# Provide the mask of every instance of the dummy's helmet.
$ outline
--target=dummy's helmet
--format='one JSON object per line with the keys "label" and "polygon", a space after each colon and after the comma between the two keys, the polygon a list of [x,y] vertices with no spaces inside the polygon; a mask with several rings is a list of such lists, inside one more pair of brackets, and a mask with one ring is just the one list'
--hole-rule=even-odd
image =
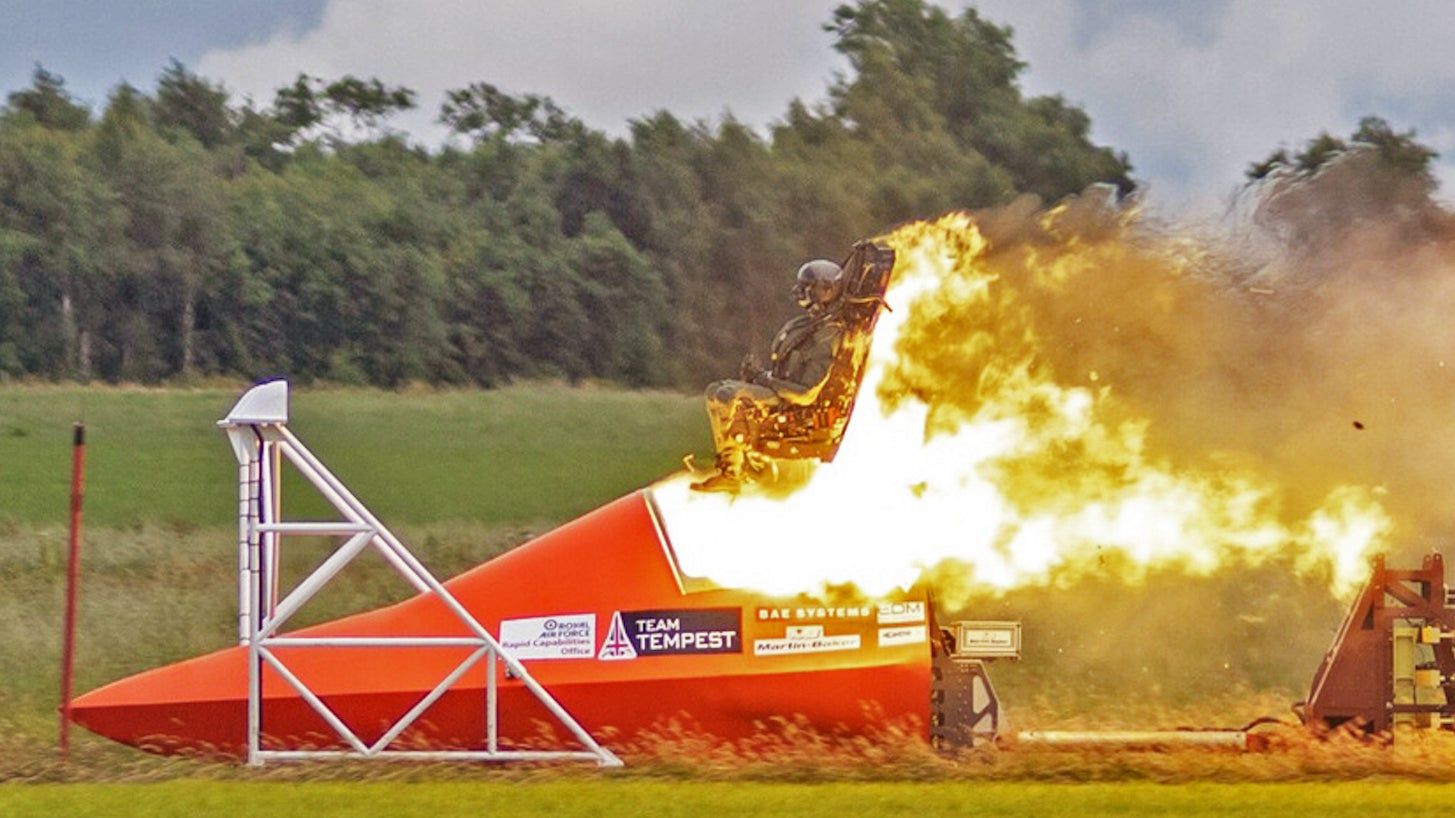
{"label": "dummy's helmet", "polygon": [[836,300],[842,292],[843,284],[843,272],[839,265],[829,260],[819,259],[804,263],[798,270],[793,291],[796,300],[800,307],[807,309],[814,305],[827,306]]}

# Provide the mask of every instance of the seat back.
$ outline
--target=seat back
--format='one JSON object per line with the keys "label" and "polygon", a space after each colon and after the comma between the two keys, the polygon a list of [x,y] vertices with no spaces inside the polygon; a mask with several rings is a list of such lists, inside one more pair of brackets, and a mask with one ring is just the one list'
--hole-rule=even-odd
{"label": "seat back", "polygon": [[886,307],[884,300],[895,258],[894,251],[868,240],[857,243],[843,264],[845,283],[840,314],[845,326],[845,332],[825,383],[814,403],[810,405],[783,407],[765,419],[758,437],[758,448],[767,456],[779,458],[816,458],[824,462],[832,461],[842,440],[863,378],[874,328],[881,310]]}

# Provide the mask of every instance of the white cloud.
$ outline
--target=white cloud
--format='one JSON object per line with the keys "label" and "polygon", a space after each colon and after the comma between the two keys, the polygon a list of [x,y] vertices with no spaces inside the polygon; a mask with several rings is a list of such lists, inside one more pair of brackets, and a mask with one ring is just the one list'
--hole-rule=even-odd
{"label": "white cloud", "polygon": [[[1282,144],[1295,145],[1323,130],[1347,134],[1363,114],[1385,115],[1398,128],[1416,127],[1428,142],[1441,149],[1451,141],[1455,110],[1436,101],[1455,81],[1455,53],[1448,38],[1455,29],[1455,4],[1430,0],[1409,0],[1396,4],[1338,0],[1231,0],[1211,16],[1203,7],[1204,25],[1191,37],[1182,26],[1189,15],[1174,5],[1141,6],[1137,12],[1098,18],[1095,32],[1077,29],[1086,22],[1075,0],[984,0],[975,4],[990,19],[1014,25],[1018,51],[1029,64],[1025,87],[1033,93],[1061,93],[1088,108],[1097,138],[1129,151],[1140,176],[1151,181],[1155,198],[1168,207],[1214,205],[1240,182],[1244,167]],[[1455,179],[1455,157],[1448,157],[1439,169],[1440,176]]]}
{"label": "white cloud", "polygon": [[420,107],[394,124],[424,139],[441,134],[434,121],[444,91],[476,81],[492,82],[507,91],[545,93],[592,125],[622,134],[627,120],[664,108],[688,118],[717,116],[729,107],[742,120],[761,125],[782,114],[792,96],[819,99],[839,62],[821,25],[828,19],[836,0],[777,2],[773,0],[635,0],[629,3],[598,0],[418,0],[409,4],[379,0],[331,0],[318,26],[306,32],[280,32],[258,44],[209,52],[198,62],[199,73],[223,79],[230,88],[264,102],[301,72],[332,78],[350,72],[418,90]]}

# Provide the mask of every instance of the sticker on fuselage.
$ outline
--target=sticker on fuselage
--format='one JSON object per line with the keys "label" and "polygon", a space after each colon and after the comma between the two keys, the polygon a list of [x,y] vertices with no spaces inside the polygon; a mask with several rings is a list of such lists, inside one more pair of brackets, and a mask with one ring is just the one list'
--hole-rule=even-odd
{"label": "sticker on fuselage", "polygon": [[874,615],[875,607],[868,605],[855,606],[795,606],[761,607],[756,608],[756,619],[761,622],[774,621],[814,621],[867,619]]}
{"label": "sticker on fuselage", "polygon": [[505,650],[518,660],[591,658],[596,649],[595,613],[581,613],[502,620],[500,628],[500,641]]}
{"label": "sticker on fuselage", "polygon": [[927,642],[927,629],[925,625],[915,625],[888,627],[882,627],[878,629],[878,644],[882,647],[886,647],[919,644]]}
{"label": "sticker on fuselage", "polygon": [[783,638],[763,638],[754,640],[753,651],[755,656],[770,656],[793,655],[851,650],[861,648],[861,638],[859,634],[825,635],[823,625],[787,626]]}
{"label": "sticker on fuselage", "polygon": [[906,601],[904,602],[880,603],[877,607],[877,621],[881,624],[905,624],[926,622],[926,603],[922,601]]}
{"label": "sticker on fuselage", "polygon": [[626,660],[637,659],[637,654],[628,637],[620,611],[614,613],[608,630],[598,655],[598,659],[605,661]]}
{"label": "sticker on fuselage", "polygon": [[719,654],[742,653],[741,612],[736,608],[714,608],[710,609],[653,610],[617,612],[613,614],[612,623],[598,657],[603,660],[633,659],[641,656]]}

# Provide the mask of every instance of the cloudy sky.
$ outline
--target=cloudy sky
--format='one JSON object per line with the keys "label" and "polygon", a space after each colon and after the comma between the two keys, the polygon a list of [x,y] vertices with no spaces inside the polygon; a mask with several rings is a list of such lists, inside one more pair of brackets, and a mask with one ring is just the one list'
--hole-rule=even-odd
{"label": "cloudy sky", "polygon": [[[822,28],[837,0],[191,0],[0,0],[0,89],[24,86],[36,61],[65,76],[78,96],[97,104],[121,78],[147,88],[170,57],[261,101],[300,71],[331,77],[346,73],[372,75],[417,89],[424,105],[396,123],[421,139],[438,139],[434,117],[443,90],[482,79],[513,91],[545,92],[595,126],[620,134],[628,120],[663,107],[688,117],[713,117],[727,110],[754,124],[770,122],[794,96],[817,100],[835,71],[844,69]],[[1014,26],[1019,54],[1031,65],[1023,81],[1029,93],[1061,93],[1090,111],[1097,139],[1127,151],[1158,203],[1169,209],[1214,207],[1236,185],[1247,162],[1326,129],[1346,134],[1364,113],[1381,114],[1445,153],[1439,170],[1449,195],[1455,184],[1455,1],[1417,0],[981,0],[975,4],[990,19]]]}

